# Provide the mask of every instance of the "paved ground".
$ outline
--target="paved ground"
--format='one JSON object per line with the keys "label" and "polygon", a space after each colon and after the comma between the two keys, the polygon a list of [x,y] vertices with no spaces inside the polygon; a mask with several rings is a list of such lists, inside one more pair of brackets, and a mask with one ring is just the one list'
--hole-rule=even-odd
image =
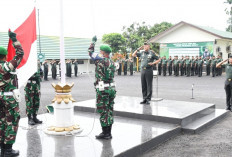
{"label": "paved ground", "polygon": [[[231,135],[232,127],[231,123],[232,117],[230,114],[226,119],[209,129],[199,134],[193,135],[184,135],[178,136],[154,149],[144,155],[144,157],[153,156],[161,157],[178,156],[184,157],[199,156],[209,157],[213,156],[232,156],[232,133]],[[166,99],[186,101],[202,102],[209,103],[215,103],[217,108],[225,108],[224,76],[212,78],[211,76],[206,76],[202,75],[204,76],[200,78],[196,76],[192,77],[178,77],[170,76],[162,77],[164,76],[159,77],[159,97]],[[67,79],[67,82],[74,82],[75,84],[72,91],[73,98],[77,100],[77,101],[81,101],[95,98],[95,94],[93,86],[94,78],[93,74],[90,75],[84,74],[76,78],[72,77]],[[141,91],[140,74],[137,73],[133,76],[116,76],[115,80],[117,84],[117,95],[128,96],[134,96],[141,97]],[[51,78],[50,81],[42,82],[42,86],[41,107],[39,113],[45,113],[45,105],[50,104],[54,96],[54,90],[51,86],[51,82],[58,82],[58,80],[54,81]],[[22,118],[25,116],[25,104],[23,100],[20,104]],[[192,84],[194,84],[194,99],[190,99],[192,96]]]}

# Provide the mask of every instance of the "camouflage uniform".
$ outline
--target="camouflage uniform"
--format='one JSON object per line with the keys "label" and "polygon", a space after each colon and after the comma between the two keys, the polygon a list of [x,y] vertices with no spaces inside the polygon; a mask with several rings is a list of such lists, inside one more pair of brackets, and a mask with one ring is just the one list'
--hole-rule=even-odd
{"label": "camouflage uniform", "polygon": [[5,92],[12,92],[13,90],[18,88],[18,86],[17,75],[13,74],[18,66],[20,64],[24,54],[23,50],[20,43],[17,41],[13,43],[13,45],[16,51],[16,54],[12,60],[8,62],[6,61],[0,61],[0,93],[1,91],[0,100],[0,139],[1,143],[8,144],[14,144],[15,142],[17,132],[18,128],[19,119],[20,119],[19,107],[19,103],[15,100],[13,96],[9,95],[11,96],[4,95]]}
{"label": "camouflage uniform", "polygon": [[28,81],[28,82],[24,90],[25,90],[25,92],[26,110],[27,115],[30,115],[37,114],[39,109],[40,103],[40,85],[42,74],[39,67],[37,72],[32,75]]}
{"label": "camouflage uniform", "polygon": [[[97,112],[100,113],[100,122],[102,127],[107,127],[112,125],[114,121],[113,114],[114,98],[115,100],[116,95],[116,91],[114,86],[104,87],[104,91],[100,91],[99,88],[96,88],[96,100]],[[94,53],[94,45],[92,44],[89,49],[89,54],[91,58],[94,62],[96,67],[95,70],[95,81],[94,85],[96,86],[98,85],[100,81],[104,81],[104,84],[110,84],[114,82],[114,74],[116,69],[114,63],[110,58],[106,58],[104,57],[100,54]]]}

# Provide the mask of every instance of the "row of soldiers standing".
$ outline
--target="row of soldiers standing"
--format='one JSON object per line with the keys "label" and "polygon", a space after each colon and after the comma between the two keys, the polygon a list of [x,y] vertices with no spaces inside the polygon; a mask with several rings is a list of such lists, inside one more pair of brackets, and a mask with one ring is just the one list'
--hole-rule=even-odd
{"label": "row of soldiers standing", "polygon": [[[56,60],[52,60],[49,62],[50,61],[46,60],[42,63],[44,70],[44,80],[48,81],[48,74],[49,70],[47,69],[49,69],[48,64],[50,63],[51,65],[52,78],[55,79],[56,79],[57,75],[57,65],[59,65],[59,73],[61,78],[61,72],[60,61]],[[73,61],[69,59],[67,60],[66,61],[66,75],[67,77],[71,77],[72,73],[72,63],[74,66],[74,73],[75,77],[77,77],[78,71],[78,63],[77,59],[73,60]]]}
{"label": "row of soldiers standing", "polygon": [[192,56],[191,60],[189,56],[182,56],[182,58],[178,60],[178,56],[174,56],[174,60],[170,55],[169,59],[166,59],[166,56],[164,56],[158,65],[158,73],[160,76],[162,72],[165,77],[168,71],[169,76],[171,76],[173,71],[174,71],[174,76],[179,76],[179,75],[183,76],[186,75],[187,77],[196,75],[199,77],[203,76],[202,75],[203,67],[204,63],[206,66],[206,75],[209,76],[212,71],[212,77],[219,76],[223,75],[222,74],[222,67],[216,68],[216,64],[222,61],[221,56],[217,56],[217,59],[215,56],[211,57],[207,56],[203,60],[201,56],[195,56],[197,57]]}
{"label": "row of soldiers standing", "polygon": [[117,62],[119,67],[118,68],[118,75],[121,75],[122,71],[123,68],[124,75],[128,75],[127,74],[128,69],[130,71],[130,75],[133,75],[133,59],[132,58],[128,59],[120,59],[118,58],[116,62]]}

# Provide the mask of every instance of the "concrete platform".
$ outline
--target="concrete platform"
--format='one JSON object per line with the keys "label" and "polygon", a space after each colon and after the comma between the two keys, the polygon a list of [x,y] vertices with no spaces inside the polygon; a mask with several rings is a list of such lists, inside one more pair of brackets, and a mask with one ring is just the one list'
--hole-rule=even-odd
{"label": "concrete platform", "polygon": [[[51,124],[52,120],[51,114],[44,114],[39,116],[44,122],[44,124],[32,127],[28,127],[27,122],[27,118],[22,118],[20,121],[20,125],[16,141],[14,148],[20,150],[20,156],[23,157],[76,157],[78,156],[83,157],[100,157],[123,156],[139,156],[148,150],[158,145],[181,132],[181,128],[175,124],[169,124],[157,122],[134,119],[122,117],[115,117],[115,121],[114,125],[112,129],[113,139],[100,141],[95,139],[95,135],[101,132],[99,121],[97,115],[91,113],[81,112],[75,112],[75,121],[84,129],[82,133],[76,136],[57,136],[53,136],[45,134],[43,130]],[[90,136],[80,137],[76,137],[78,136],[87,134]],[[94,121],[94,126],[93,131],[89,134],[92,128]],[[93,120],[96,115],[96,121]]]}
{"label": "concrete platform", "polygon": [[[140,105],[141,98],[135,97],[117,96],[115,100],[114,112],[116,116],[126,117],[131,118],[147,120],[166,123],[177,124],[183,127],[183,131],[190,133],[195,133],[199,132],[210,125],[211,125],[227,115],[228,111],[215,109],[215,104],[202,103],[190,102],[170,100],[164,100],[156,102],[150,102],[150,105]],[[84,101],[75,103],[75,110],[78,111],[90,112],[94,112],[95,108],[95,99]]]}

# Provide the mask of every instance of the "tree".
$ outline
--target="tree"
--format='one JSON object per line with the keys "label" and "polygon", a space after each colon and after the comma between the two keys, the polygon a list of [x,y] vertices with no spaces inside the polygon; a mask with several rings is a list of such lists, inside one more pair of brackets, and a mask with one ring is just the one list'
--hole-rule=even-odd
{"label": "tree", "polygon": [[231,3],[232,5],[232,0],[228,0],[225,2],[223,3],[227,3],[231,6],[230,11],[227,7],[225,10],[226,14],[230,16],[228,20],[227,19],[227,23],[230,25],[226,28],[226,31],[232,32],[232,8]]}
{"label": "tree", "polygon": [[[135,50],[142,45],[143,45],[143,43],[147,41],[151,38],[164,31],[172,26],[172,24],[167,22],[163,22],[159,24],[155,24],[152,26],[148,25],[147,26],[145,22],[140,23],[134,23],[129,26],[130,27],[123,27],[123,35],[126,39],[126,46],[132,48],[133,52]],[[153,44],[151,48],[152,49],[157,52],[158,52],[159,46],[158,48],[158,44]]]}
{"label": "tree", "polygon": [[121,34],[117,33],[111,33],[109,34],[104,34],[102,40],[105,43],[110,45],[112,49],[112,51],[113,53],[118,52],[120,51],[118,50],[125,51],[125,48],[126,40]]}

